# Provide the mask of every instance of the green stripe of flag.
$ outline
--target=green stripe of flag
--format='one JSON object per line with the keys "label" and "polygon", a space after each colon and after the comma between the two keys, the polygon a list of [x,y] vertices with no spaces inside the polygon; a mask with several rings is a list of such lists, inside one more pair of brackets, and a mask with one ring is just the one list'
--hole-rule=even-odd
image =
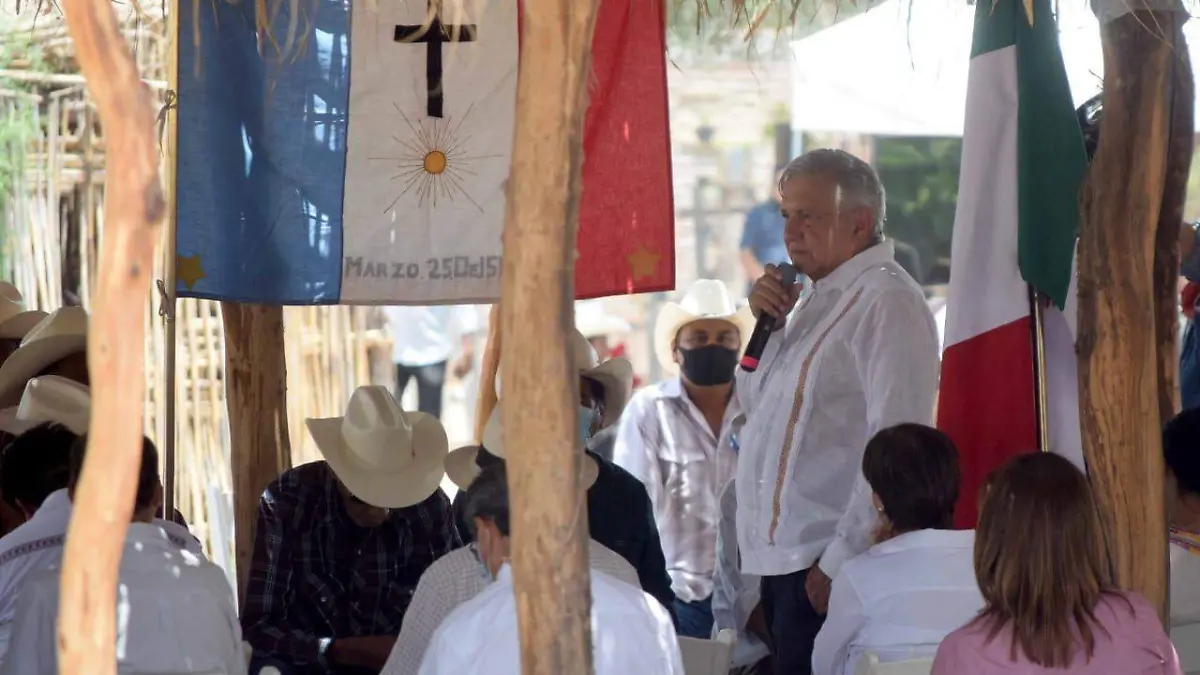
{"label": "green stripe of flag", "polygon": [[1063,309],[1069,288],[1079,218],[1078,195],[1086,167],[1086,156],[1059,44],[1050,0],[1034,0],[1032,25],[1020,0],[977,0],[972,58],[1015,45],[1018,88],[1018,259],[1022,278]]}

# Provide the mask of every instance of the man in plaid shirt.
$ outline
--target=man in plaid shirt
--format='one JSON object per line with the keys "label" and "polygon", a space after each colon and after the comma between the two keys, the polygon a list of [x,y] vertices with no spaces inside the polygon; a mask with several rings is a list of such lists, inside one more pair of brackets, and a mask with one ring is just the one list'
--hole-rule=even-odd
{"label": "man in plaid shirt", "polygon": [[251,567],[241,614],[244,636],[255,651],[250,673],[271,664],[285,675],[378,673],[388,658],[419,579],[434,560],[462,545],[450,512],[450,501],[439,488],[447,436],[435,417],[402,410],[385,387],[364,387],[355,392],[345,419],[308,420],[308,427],[326,459],[290,469],[267,487],[260,501]]}

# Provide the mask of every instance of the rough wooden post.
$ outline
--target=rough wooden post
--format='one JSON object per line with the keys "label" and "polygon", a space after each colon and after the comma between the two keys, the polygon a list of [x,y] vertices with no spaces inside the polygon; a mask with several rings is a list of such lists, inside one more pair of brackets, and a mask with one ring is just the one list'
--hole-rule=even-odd
{"label": "rough wooden post", "polygon": [[574,252],[579,204],[584,114],[586,110],[591,41],[596,9],[596,0],[525,0],[515,134],[504,235],[504,261],[501,309],[504,353],[501,363],[505,402],[503,419],[512,508],[512,558],[524,675],[589,675],[593,672],[589,623],[590,597],[586,547],[587,517],[580,477],[582,455],[576,448],[578,384],[566,352],[567,331],[573,326]]}
{"label": "rough wooden post", "polygon": [[[1174,410],[1176,303],[1174,299],[1178,254],[1173,243],[1161,243],[1176,236],[1187,174],[1184,168],[1190,160],[1192,91],[1186,48],[1181,30],[1185,12],[1135,12],[1121,17],[1103,27],[1105,68],[1104,111],[1099,146],[1084,187],[1079,249],[1079,356],[1081,427],[1084,451],[1092,481],[1107,519],[1120,587],[1139,592],[1165,613],[1167,579],[1165,502],[1160,432],[1162,418]],[[1186,129],[1171,127],[1186,114]]]}
{"label": "rough wooden post", "polygon": [[107,150],[107,190],[105,227],[88,344],[92,394],[92,414],[87,453],[64,553],[58,627],[59,673],[74,675],[113,675],[116,671],[116,592],[121,554],[135,499],[143,427],[145,314],[158,227],[166,209],[158,174],[159,161],[150,93],[142,82],[109,0],[64,0],[63,8],[79,62],[104,127]]}
{"label": "rough wooden post", "polygon": [[475,443],[481,443],[486,422],[494,409],[498,399],[496,392],[496,377],[499,371],[501,340],[499,306],[497,303],[490,310],[485,349],[480,364],[477,398],[473,437]]}
{"label": "rough wooden post", "polygon": [[291,465],[286,402],[286,369],[282,307],[222,302],[226,361],[226,397],[229,419],[234,500],[235,548],[239,597],[243,597],[251,558],[258,502],[266,486]]}

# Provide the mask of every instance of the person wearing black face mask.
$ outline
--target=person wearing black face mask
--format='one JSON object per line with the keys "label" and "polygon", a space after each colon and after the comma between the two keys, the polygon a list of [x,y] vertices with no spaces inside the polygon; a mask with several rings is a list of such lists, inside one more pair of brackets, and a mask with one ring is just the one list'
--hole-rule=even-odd
{"label": "person wearing black face mask", "polygon": [[638,392],[623,410],[612,459],[644,483],[650,495],[676,601],[675,607],[680,635],[708,639],[712,626],[713,578],[721,493],[735,473],[736,449],[733,420],[740,414],[732,384],[742,345],[753,330],[754,320],[748,308],[737,309],[724,283],[714,280],[698,280],[679,303],[666,303],[659,315],[654,333],[657,355],[664,368],[679,374]]}

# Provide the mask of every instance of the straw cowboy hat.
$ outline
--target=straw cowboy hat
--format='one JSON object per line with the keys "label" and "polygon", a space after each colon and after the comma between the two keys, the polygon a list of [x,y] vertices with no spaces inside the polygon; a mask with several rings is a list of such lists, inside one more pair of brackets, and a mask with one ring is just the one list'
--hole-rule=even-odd
{"label": "straw cowboy hat", "polygon": [[575,324],[577,329],[585,338],[589,339],[614,334],[631,333],[632,328],[628,321],[607,312],[602,300],[586,300],[575,302]]}
{"label": "straw cowboy hat", "polygon": [[[471,445],[454,449],[447,455],[445,463],[445,473],[460,490],[466,490],[481,473],[476,462],[480,445]],[[481,445],[491,455],[504,459],[506,455],[502,437],[501,412],[502,404],[498,401],[492,411],[484,428]],[[595,460],[584,453],[582,472],[582,484],[585,491],[597,481],[599,468]]]}
{"label": "straw cowboy hat", "polygon": [[0,282],[0,339],[22,339],[40,321],[47,316],[45,312],[34,310],[25,310],[23,296],[15,286],[7,282]]}
{"label": "straw cowboy hat", "polygon": [[306,425],[319,450],[337,477],[355,497],[369,504],[384,508],[404,508],[424,501],[437,491],[444,474],[444,463],[448,445],[446,433],[438,419],[425,413],[404,411],[386,386],[362,386],[353,392],[344,417],[306,419]]}
{"label": "straw cowboy hat", "polygon": [[90,413],[90,392],[87,386],[65,378],[56,376],[44,376],[32,379],[28,382],[18,406],[0,411],[0,430],[13,435],[18,435],[39,424],[47,422],[56,422],[65,426],[76,434],[81,435],[87,433]]}
{"label": "straw cowboy hat", "polygon": [[725,284],[719,280],[701,279],[695,282],[679,303],[667,302],[660,311],[655,326],[654,345],[659,362],[666,371],[672,373],[679,372],[673,357],[674,346],[679,331],[690,322],[706,319],[720,319],[734,324],[739,330],[743,348],[748,341],[755,325],[755,320],[749,306],[737,308]]}
{"label": "straw cowboy hat", "polygon": [[70,355],[87,351],[88,314],[81,307],[63,307],[46,316],[27,333],[19,346],[0,367],[0,405],[14,405],[28,381],[48,367]]}
{"label": "straw cowboy hat", "polygon": [[[572,330],[568,337],[568,352],[580,375],[600,384],[604,392],[604,415],[602,421],[602,426],[608,426],[617,420],[632,395],[633,371],[632,365],[627,359],[618,357],[600,363],[596,351],[579,330]],[[495,381],[495,389],[497,397],[501,397],[501,379],[498,372]]]}

